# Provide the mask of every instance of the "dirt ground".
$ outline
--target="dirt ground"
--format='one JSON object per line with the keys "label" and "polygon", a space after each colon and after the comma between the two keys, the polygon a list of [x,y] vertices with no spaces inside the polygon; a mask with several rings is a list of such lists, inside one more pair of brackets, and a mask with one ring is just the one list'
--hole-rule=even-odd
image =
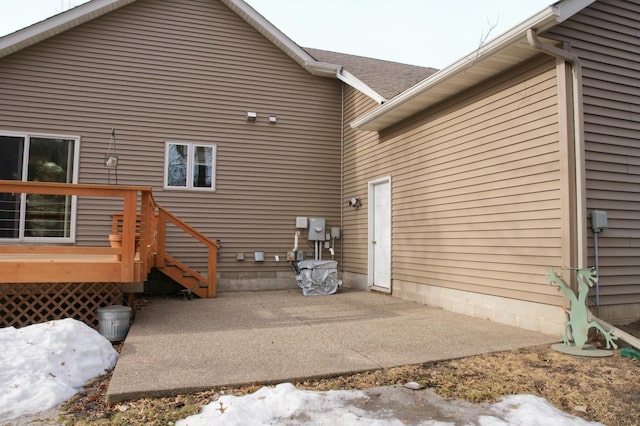
{"label": "dirt ground", "polygon": [[[640,360],[620,355],[620,349],[627,346],[623,341],[618,340],[619,347],[612,356],[603,358],[578,357],[561,353],[544,346],[487,354],[454,360],[442,361],[367,372],[351,375],[294,383],[298,388],[311,390],[366,389],[417,382],[425,389],[431,389],[444,398],[461,399],[476,403],[498,401],[502,395],[517,394],[534,394],[545,398],[557,408],[590,421],[597,421],[610,426],[640,425]],[[240,395],[255,392],[261,384],[235,388],[220,388],[198,393],[165,398],[135,400],[109,407],[105,406],[105,394],[111,377],[109,373],[90,382],[85,389],[62,407],[63,414],[55,422],[71,425],[169,425],[177,420],[199,412],[202,406],[226,394]],[[640,321],[622,328],[628,333],[640,338]],[[595,344],[600,344],[596,335]]]}

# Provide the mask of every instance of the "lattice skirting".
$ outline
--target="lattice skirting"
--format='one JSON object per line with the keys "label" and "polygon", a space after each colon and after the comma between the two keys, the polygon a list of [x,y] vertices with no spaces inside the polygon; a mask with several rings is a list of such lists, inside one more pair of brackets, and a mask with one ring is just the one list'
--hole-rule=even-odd
{"label": "lattice skirting", "polygon": [[0,327],[20,327],[52,320],[67,318],[74,318],[96,329],[99,327],[96,312],[97,308],[114,304],[123,304],[123,294],[119,283],[27,283],[25,284],[0,284]]}

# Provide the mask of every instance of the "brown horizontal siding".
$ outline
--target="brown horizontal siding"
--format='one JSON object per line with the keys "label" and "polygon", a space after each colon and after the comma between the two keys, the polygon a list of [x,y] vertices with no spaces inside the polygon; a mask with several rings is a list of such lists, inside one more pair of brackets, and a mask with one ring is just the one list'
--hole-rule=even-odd
{"label": "brown horizontal siding", "polygon": [[[84,183],[107,183],[107,172],[102,163],[108,146],[111,128],[115,128],[119,155],[118,184],[151,185],[158,202],[210,238],[222,240],[219,271],[269,271],[290,269],[284,261],[275,264],[274,255],[282,258],[292,248],[296,216],[326,217],[328,227],[340,225],[340,186],[341,84],[335,79],[313,77],[219,1],[204,0],[166,1],[141,0],[0,60],[0,93],[3,100],[0,129],[81,135],[79,182]],[[217,144],[216,192],[164,191],[163,184],[165,140]],[[79,244],[107,243],[108,227],[95,225],[118,207],[103,201],[81,200],[77,228]],[[198,270],[206,265],[206,256],[186,238],[172,242],[177,254],[194,259]],[[236,252],[252,259],[254,251],[265,251],[265,263],[259,266],[250,261],[236,262]],[[258,123],[246,123],[246,111],[257,111]],[[266,124],[267,115],[276,115],[277,125]],[[310,248],[301,240],[302,249]],[[116,175],[111,171],[111,184]]]}
{"label": "brown horizontal siding", "polygon": [[[640,130],[640,41],[638,37],[638,23],[640,19],[640,3],[636,1],[605,0],[596,2],[552,32],[553,38],[569,42],[583,63],[584,118],[585,122],[587,188],[587,210],[599,209],[607,211],[609,229],[599,235],[600,293],[600,304],[607,305],[640,303],[640,269],[638,261],[640,241],[640,147],[637,143]],[[594,265],[594,239],[589,238],[589,264]]]}
{"label": "brown horizontal siding", "polygon": [[[561,266],[563,253],[556,78],[553,64],[540,57],[534,62],[461,95],[458,100],[429,111],[375,137],[369,132],[355,132],[345,139],[345,195],[366,193],[368,180],[388,175],[392,177],[392,279],[558,305],[561,298],[555,288],[550,287],[544,277],[547,266]],[[367,273],[367,206],[364,198],[364,206],[357,210],[347,208],[345,216],[357,230],[358,252],[346,251],[345,268],[353,268],[353,272]]]}

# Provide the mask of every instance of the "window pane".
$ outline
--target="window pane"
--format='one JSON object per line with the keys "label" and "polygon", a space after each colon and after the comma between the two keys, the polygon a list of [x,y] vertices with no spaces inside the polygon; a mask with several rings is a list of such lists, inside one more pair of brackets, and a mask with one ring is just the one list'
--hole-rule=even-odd
{"label": "window pane", "polygon": [[183,187],[187,187],[187,161],[188,147],[187,145],[169,144],[168,148],[167,163],[167,186]]}
{"label": "window pane", "polygon": [[31,138],[29,146],[28,169],[28,181],[72,183],[73,150],[74,140],[35,138]]}
{"label": "window pane", "polygon": [[212,176],[213,154],[213,149],[209,146],[195,146],[194,149],[193,176],[193,187],[206,188],[212,188]]}
{"label": "window pane", "polygon": [[[24,137],[0,136],[0,179],[5,180],[22,180],[22,169],[24,146]],[[19,238],[20,198],[19,194],[5,193],[0,193],[0,238]]]}
{"label": "window pane", "polygon": [[[28,181],[72,183],[73,171],[74,140],[43,138],[30,138],[28,157]],[[25,237],[70,237],[71,225],[71,196],[56,195],[28,194],[26,199],[25,222]]]}
{"label": "window pane", "polygon": [[0,179],[5,180],[22,180],[22,167],[24,147],[24,137],[0,136]]}
{"label": "window pane", "polygon": [[27,198],[25,222],[25,237],[70,237],[71,196],[55,195],[28,194]]}

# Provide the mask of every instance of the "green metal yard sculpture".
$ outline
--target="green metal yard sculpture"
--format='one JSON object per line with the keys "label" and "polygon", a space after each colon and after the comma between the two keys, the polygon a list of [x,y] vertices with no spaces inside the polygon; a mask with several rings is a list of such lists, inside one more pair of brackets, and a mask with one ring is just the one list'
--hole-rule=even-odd
{"label": "green metal yard sculpture", "polygon": [[549,281],[549,285],[556,283],[565,296],[570,300],[569,318],[565,324],[563,335],[563,343],[551,346],[559,351],[576,355],[589,356],[608,356],[612,355],[612,351],[601,350],[597,349],[593,346],[586,343],[588,339],[589,329],[594,328],[602,333],[606,341],[606,348],[618,348],[614,341],[617,337],[613,336],[612,333],[606,330],[596,322],[589,321],[589,317],[587,303],[587,298],[589,290],[597,281],[597,275],[593,269],[576,269],[576,275],[578,286],[578,296],[567,285],[562,278],[557,275],[553,268],[549,268],[546,277]]}

